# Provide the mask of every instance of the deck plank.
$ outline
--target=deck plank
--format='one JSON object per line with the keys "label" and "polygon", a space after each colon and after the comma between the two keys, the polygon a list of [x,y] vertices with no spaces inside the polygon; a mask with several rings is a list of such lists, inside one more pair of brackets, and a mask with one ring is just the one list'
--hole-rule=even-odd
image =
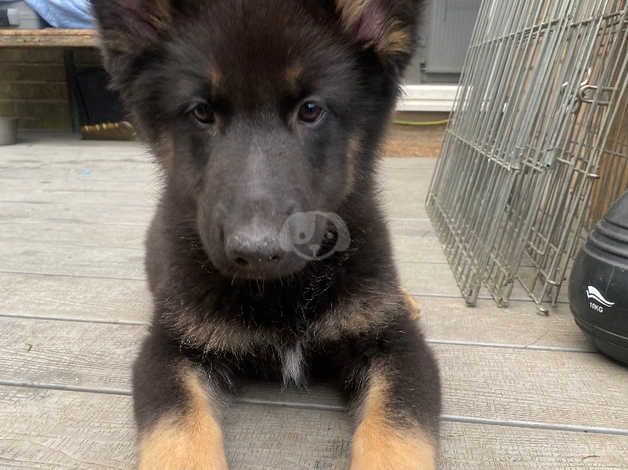
{"label": "deck plank", "polygon": [[[25,241],[16,235],[11,235],[11,224],[0,224],[3,234],[4,242],[0,244],[0,271],[25,272],[44,274],[62,274],[80,276],[99,276],[144,279],[143,261],[144,251],[140,241],[123,245],[113,243],[103,246],[99,245],[99,240],[86,238],[81,242],[62,243],[54,240],[66,236],[62,231],[57,232],[50,241],[46,240],[46,229],[41,234],[42,240]],[[421,269],[424,264],[403,258],[398,260],[402,277],[408,280],[407,287],[417,291],[457,296],[459,292],[448,265],[443,263],[427,263],[437,265],[429,269]],[[130,217],[127,211],[134,212],[132,208],[104,211],[94,214],[92,210],[85,208],[82,213],[54,211],[50,213],[44,208],[33,207],[33,211],[39,210],[54,215],[54,220],[64,219],[76,227],[74,231],[77,237],[82,233],[90,234],[91,229],[81,230],[75,226],[89,225],[90,218],[135,221],[139,224],[148,225],[148,216],[137,212]],[[31,220],[32,211],[20,213],[21,218]],[[425,251],[429,251],[432,241],[428,241]],[[0,218],[8,217],[5,212]]]}
{"label": "deck plank", "polygon": [[[145,285],[142,242],[160,186],[159,175],[143,145],[120,142],[87,142],[48,135],[44,142],[27,135],[27,142],[0,149],[0,384],[0,463],[0,468],[132,468],[134,433],[131,418],[129,369],[150,319],[151,301]],[[390,219],[394,250],[404,284],[422,303],[422,324],[440,362],[443,374],[445,411],[442,457],[443,469],[551,469],[628,468],[628,437],[608,432],[628,432],[628,372],[592,351],[572,320],[567,306],[561,303],[549,318],[539,317],[521,289],[515,289],[510,309],[497,309],[491,301],[482,299],[476,309],[466,309],[423,206],[434,159],[385,159],[380,165],[381,199]],[[313,386],[308,394],[293,391],[279,392],[276,386],[256,383],[246,385],[226,415],[227,450],[234,469],[346,469],[350,427],[341,397],[328,387]],[[595,433],[564,431],[570,426],[582,427]]]}
{"label": "deck plank", "polygon": [[[42,222],[53,226],[58,223],[85,224],[139,224],[143,226],[148,226],[152,210],[144,204],[124,205],[117,206],[113,203],[103,204],[97,202],[92,204],[88,203],[77,205],[65,202],[61,203],[50,202],[44,199],[25,202],[18,202],[11,200],[0,204],[0,223],[3,227],[3,231],[8,231],[8,227],[18,223],[32,224],[36,222]],[[79,195],[68,195],[67,198],[85,197],[84,192]]]}
{"label": "deck plank", "polygon": [[[97,246],[102,249],[115,248],[126,248],[143,249],[143,242],[147,227],[139,222],[149,217],[153,207],[146,206],[142,219],[134,223],[116,223],[112,224],[94,223],[79,223],[47,222],[34,219],[31,212],[26,223],[0,223],[0,243],[17,250],[21,248],[22,244],[55,245],[70,247]],[[447,264],[439,242],[429,222],[425,220],[415,223],[413,228],[406,228],[410,225],[399,219],[393,219],[390,226],[395,258],[409,262]],[[48,201],[17,203],[26,206],[23,210],[29,210],[31,205],[41,204],[46,207]],[[111,204],[115,197],[102,193],[103,203]],[[66,212],[54,210],[55,214]],[[0,201],[1,208],[4,201]],[[68,195],[62,196],[67,199]]]}
{"label": "deck plank", "polygon": [[[0,150],[0,158],[2,173],[0,179],[4,184],[4,191],[14,193],[17,188],[30,190],[26,193],[31,198],[37,196],[30,194],[32,190],[82,190],[120,192],[133,190],[151,195],[159,185],[156,171],[152,165],[147,165],[150,161],[145,149],[140,145],[128,144],[124,147],[113,148],[108,152],[98,152],[99,157],[85,151],[85,147],[74,148],[69,152],[67,146],[52,147],[45,159],[33,160],[32,149],[26,145],[18,145],[10,158],[2,159],[2,150]],[[390,217],[426,218],[424,202],[433,163],[416,160],[409,161],[400,168],[384,159],[380,176],[383,206]],[[110,157],[119,151],[124,151],[123,157]],[[31,217],[38,217],[37,213],[31,212]],[[0,199],[4,198],[0,191]]]}
{"label": "deck plank", "polygon": [[[628,429],[628,395],[626,389],[628,370],[595,353],[514,349],[496,349],[464,345],[433,344],[443,374],[445,414],[500,420],[527,420],[554,424],[617,428]],[[58,321],[37,321],[29,319],[0,318],[0,382],[49,386],[76,387],[91,390],[130,392],[129,370],[147,327],[139,325],[94,324]],[[255,389],[249,389],[246,396],[256,398]]]}
{"label": "deck plank", "polygon": [[[101,250],[116,249],[131,249],[143,251],[143,242],[148,224],[148,216],[142,215],[138,222],[125,224],[119,223],[112,224],[94,223],[77,223],[76,218],[72,223],[35,221],[30,210],[34,203],[25,203],[24,211],[30,211],[22,217],[27,223],[0,223],[0,243],[8,250],[16,251],[41,248],[41,249],[76,250],[87,247],[96,247]],[[416,230],[414,234],[406,232],[396,234],[394,222],[391,226],[394,255],[397,260],[412,263],[446,264],[446,260],[436,235],[426,230]],[[63,210],[49,212],[46,204],[39,203],[47,218],[51,212],[56,216],[67,212]]]}
{"label": "deck plank", "polygon": [[[130,397],[123,396],[14,387],[0,387],[0,419],[4,435],[15,438],[0,438],[0,466],[4,468],[45,469],[132,469],[134,462],[134,430],[132,422]],[[346,414],[331,410],[307,410],[298,408],[237,404],[227,409],[224,421],[226,451],[233,470],[273,470],[346,469],[350,450],[350,420]],[[443,470],[530,469],[548,470],[565,469],[624,469],[628,464],[628,438],[617,436],[520,428],[508,428],[492,425],[445,422],[442,430],[443,442],[441,460]]]}
{"label": "deck plank", "polygon": [[[33,317],[116,323],[146,323],[150,318],[152,309],[150,295],[143,279],[135,280],[0,273],[0,316]],[[529,302],[513,302],[509,309],[499,309],[491,300],[482,300],[477,308],[468,308],[460,298],[415,297],[421,307],[424,331],[430,340],[472,342],[519,347],[555,348],[591,351],[591,347],[573,321],[567,305],[561,304],[547,317],[537,315],[535,306]],[[72,289],[67,288],[71,282]]]}
{"label": "deck plank", "polygon": [[[140,236],[149,224],[150,215],[146,210],[132,206],[109,207],[93,206],[67,207],[27,204],[20,208],[15,205],[0,215],[0,271],[23,272],[58,275],[117,277],[124,279],[143,279],[143,250]],[[435,237],[430,235],[394,235],[392,239],[395,257],[402,281],[406,288],[416,295],[426,295],[460,297],[460,292],[448,264],[446,264],[442,249]],[[518,283],[514,286],[511,301],[525,301],[530,299]],[[119,232],[107,243],[103,243],[107,233]],[[568,299],[564,288],[558,300],[563,303]],[[483,288],[479,298],[491,298]],[[138,239],[123,239],[129,233]],[[93,237],[100,227],[102,234]],[[30,235],[19,236],[30,231]],[[37,231],[43,226],[44,230]]]}
{"label": "deck plank", "polygon": [[480,300],[477,307],[468,308],[462,299],[454,298],[416,297],[422,311],[422,323],[424,332],[429,339],[436,341],[483,343],[489,345],[505,345],[522,348],[530,347],[568,349],[582,351],[593,351],[592,347],[575,323],[567,305],[561,304],[550,310],[550,316],[539,316],[536,306],[530,302],[512,302],[508,309],[497,307],[493,301],[488,299]]}
{"label": "deck plank", "polygon": [[[87,241],[80,245],[15,240],[11,242],[0,243],[0,271],[40,274],[117,278],[141,280],[145,278],[143,262],[144,254],[141,244],[129,248],[114,246],[104,248]],[[412,294],[454,297],[459,298],[460,292],[448,264],[432,262],[409,261],[404,258],[396,260],[402,283]],[[73,212],[57,213],[49,219],[51,223],[63,221],[77,225],[90,223],[90,219],[97,217],[113,222],[122,218],[147,226],[149,217],[144,214],[130,215],[122,208],[115,211],[100,211],[97,215],[91,210],[85,209],[83,215]],[[512,296],[512,300],[529,300],[518,286]],[[30,221],[31,215],[25,213],[18,216]],[[11,224],[0,224],[0,227],[7,227]],[[6,215],[0,215],[1,220]],[[483,298],[489,297],[484,293]]]}
{"label": "deck plank", "polygon": [[30,316],[46,318],[60,318],[100,322],[146,322],[150,318],[151,308],[151,299],[144,280],[125,280],[87,277],[59,276],[31,274],[0,273],[0,315],[19,316]]}

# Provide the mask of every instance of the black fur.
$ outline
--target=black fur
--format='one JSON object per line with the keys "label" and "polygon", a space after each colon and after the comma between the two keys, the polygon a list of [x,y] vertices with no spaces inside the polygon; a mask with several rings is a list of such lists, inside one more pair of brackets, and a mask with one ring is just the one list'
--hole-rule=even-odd
{"label": "black fur", "polygon": [[[212,0],[200,1],[94,0],[107,67],[141,135],[151,146],[165,177],[162,197],[148,235],[146,264],[155,306],[153,329],[134,368],[135,413],[141,433],[166,413],[184,406],[186,394],[174,377],[181,366],[202,370],[214,390],[228,391],[241,376],[253,375],[281,379],[283,351],[302,348],[305,379],[321,370],[331,374],[354,399],[361,397],[377,364],[390,386],[390,398],[386,405],[391,421],[400,427],[420,426],[437,440],[440,408],[440,387],[437,366],[406,306],[392,259],[388,231],[376,197],[375,177],[378,146],[396,100],[401,74],[411,57],[421,1],[415,0],[371,0],[373,6],[357,24],[345,25],[334,0]],[[273,249],[276,253],[279,230],[290,214],[317,210],[339,214],[352,238],[349,248],[324,259],[307,262],[292,253],[281,253],[281,260],[248,266],[256,261],[229,255],[229,240],[251,237],[252,250]],[[407,50],[382,47],[383,24],[404,28],[409,35]],[[295,114],[302,102],[313,96],[324,108],[323,118],[314,125],[304,124]],[[212,123],[198,122],[195,102],[209,103]],[[326,249],[328,225],[323,222],[313,233],[313,242]],[[262,239],[251,233],[265,232]]]}

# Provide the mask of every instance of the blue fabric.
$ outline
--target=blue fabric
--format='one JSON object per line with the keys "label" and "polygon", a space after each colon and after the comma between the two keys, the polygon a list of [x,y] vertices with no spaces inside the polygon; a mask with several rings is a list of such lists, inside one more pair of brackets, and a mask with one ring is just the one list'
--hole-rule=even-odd
{"label": "blue fabric", "polygon": [[60,28],[81,29],[94,27],[94,21],[91,12],[91,8],[89,0],[26,0],[30,7],[34,10],[47,22],[52,26],[56,28]]}

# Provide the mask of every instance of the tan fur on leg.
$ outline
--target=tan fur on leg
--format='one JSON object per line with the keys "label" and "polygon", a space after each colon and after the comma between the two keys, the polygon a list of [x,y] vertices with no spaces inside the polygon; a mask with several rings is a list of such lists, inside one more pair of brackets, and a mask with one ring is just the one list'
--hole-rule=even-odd
{"label": "tan fur on leg", "polygon": [[387,382],[382,376],[375,373],[371,377],[367,394],[362,405],[362,417],[353,437],[351,470],[435,470],[436,451],[431,438],[418,426],[406,429],[398,428],[386,417]]}
{"label": "tan fur on leg", "polygon": [[403,289],[402,291],[404,295],[405,302],[408,309],[410,310],[411,318],[416,321],[420,320],[421,314],[420,306],[411,294],[407,290]]}
{"label": "tan fur on leg", "polygon": [[186,370],[182,379],[189,396],[189,401],[184,414],[174,414],[162,417],[150,431],[140,437],[139,446],[139,470],[227,470],[228,468],[223,448],[223,441],[222,432],[211,406],[211,398],[205,390],[195,372]]}

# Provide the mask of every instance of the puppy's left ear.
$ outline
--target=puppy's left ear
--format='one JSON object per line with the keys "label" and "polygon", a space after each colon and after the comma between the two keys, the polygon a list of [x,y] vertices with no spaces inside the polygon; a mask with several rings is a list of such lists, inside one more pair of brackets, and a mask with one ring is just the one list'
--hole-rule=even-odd
{"label": "puppy's left ear", "polygon": [[112,77],[114,86],[122,82],[131,74],[130,65],[135,57],[139,56],[145,49],[159,40],[160,36],[167,32],[172,22],[174,5],[180,3],[173,0],[91,0],[92,10],[97,21],[106,68]]}
{"label": "puppy's left ear", "polygon": [[336,0],[336,8],[343,28],[348,38],[366,49],[372,48],[384,64],[400,76],[409,62],[416,47],[416,39],[420,13],[424,4],[424,0]]}

